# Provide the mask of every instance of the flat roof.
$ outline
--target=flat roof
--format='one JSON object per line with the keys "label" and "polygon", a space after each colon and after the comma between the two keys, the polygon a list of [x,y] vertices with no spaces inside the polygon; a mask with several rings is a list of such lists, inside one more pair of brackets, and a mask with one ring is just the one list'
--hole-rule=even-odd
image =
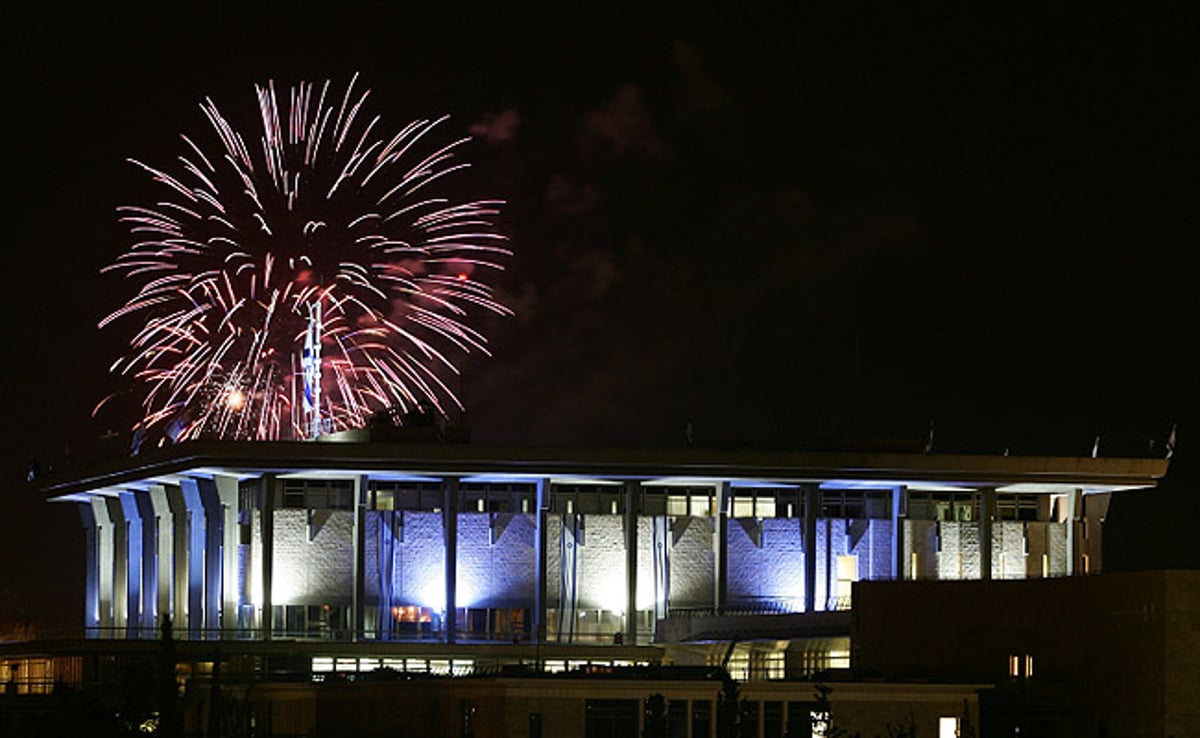
{"label": "flat roof", "polygon": [[136,456],[116,458],[92,466],[60,470],[35,481],[36,487],[52,500],[109,489],[123,489],[178,476],[219,474],[251,479],[266,473],[361,476],[376,479],[461,477],[471,481],[521,482],[548,478],[555,482],[617,482],[633,480],[656,486],[698,486],[726,480],[740,486],[782,486],[817,483],[827,488],[854,489],[904,486],[915,489],[966,491],[984,487],[1023,493],[1052,493],[1080,489],[1089,493],[1155,487],[1170,466],[1167,459],[895,453],[891,452],[801,452],[744,450],[578,448],[363,441],[274,442],[201,440],[146,450]]}

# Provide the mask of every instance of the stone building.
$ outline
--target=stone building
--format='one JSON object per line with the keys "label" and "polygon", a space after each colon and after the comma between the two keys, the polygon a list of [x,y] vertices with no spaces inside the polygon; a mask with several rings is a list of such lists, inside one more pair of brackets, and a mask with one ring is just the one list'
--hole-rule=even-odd
{"label": "stone building", "polygon": [[[923,734],[937,734],[959,719],[978,720],[978,693],[990,682],[958,679],[925,688],[904,683],[920,673],[899,674],[889,683],[853,681],[856,582],[1036,580],[1100,573],[1104,517],[1113,492],[1153,488],[1167,470],[1166,460],[887,453],[509,448],[346,434],[314,442],[195,442],[157,449],[42,484],[49,501],[79,506],[86,538],[84,642],[44,646],[38,657],[51,660],[81,653],[152,653],[166,618],[172,621],[186,678],[203,682],[221,662],[228,678],[254,679],[263,695],[281,678],[302,678],[309,687],[283,686],[310,728],[337,708],[325,686],[376,683],[375,676],[474,677],[474,686],[432,685],[428,694],[538,689],[522,681],[479,682],[517,668],[556,678],[591,676],[554,708],[588,721],[598,678],[611,673],[624,703],[603,708],[629,712],[628,700],[663,677],[627,677],[638,669],[722,667],[756,695],[756,735],[777,736],[789,707],[809,711],[815,678],[840,685],[834,695],[862,706],[900,699],[922,705]],[[664,688],[690,715],[716,709],[711,685],[678,681],[678,689]],[[103,659],[85,659],[74,667],[83,680],[101,678]],[[504,715],[516,728],[496,735],[535,735],[526,715]],[[706,718],[675,735],[706,735],[716,728]],[[362,688],[363,701],[386,687]]]}

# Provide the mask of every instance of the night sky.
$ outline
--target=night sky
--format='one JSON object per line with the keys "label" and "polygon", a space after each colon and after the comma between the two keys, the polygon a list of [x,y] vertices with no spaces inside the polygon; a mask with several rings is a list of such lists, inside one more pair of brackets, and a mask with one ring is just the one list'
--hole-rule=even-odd
{"label": "night sky", "polygon": [[[516,318],[480,321],[493,356],[467,358],[458,383],[475,441],[485,443],[679,447],[690,418],[696,446],[782,448],[867,446],[919,449],[932,421],[936,451],[1089,454],[1098,435],[1101,455],[1156,455],[1177,421],[1183,470],[1199,391],[1196,269],[1198,140],[1196,18],[1019,13],[1010,7],[952,15],[899,8],[831,14],[810,10],[730,13],[701,5],[680,16],[639,12],[542,15],[461,10],[439,15],[372,9],[175,15],[65,13],[46,4],[24,28],[10,28],[5,89],[9,186],[4,475],[17,502],[0,535],[0,608],[62,607],[75,617],[83,560],[74,510],[48,507],[21,485],[31,458],[57,468],[126,449],[134,417],[90,412],[116,385],[106,370],[123,346],[95,323],[130,296],[128,284],[98,271],[129,245],[114,208],[150,202],[159,193],[127,157],[170,168],[180,149],[178,133],[205,131],[198,103],[207,96],[252,131],[255,83],[332,80],[339,89],[358,71],[387,129],[448,112],[454,132],[470,133],[471,186],[509,201],[501,224],[517,253],[496,286]],[[1139,507],[1119,500],[1116,529],[1163,517],[1159,503]],[[43,558],[69,572],[57,593],[40,586],[50,569],[25,564]],[[1128,547],[1152,565],[1178,555],[1140,541]]]}

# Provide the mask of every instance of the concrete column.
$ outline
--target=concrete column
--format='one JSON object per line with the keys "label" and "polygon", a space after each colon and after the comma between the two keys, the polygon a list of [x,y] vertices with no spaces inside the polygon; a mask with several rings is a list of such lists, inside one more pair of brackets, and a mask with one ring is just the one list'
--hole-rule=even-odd
{"label": "concrete column", "polygon": [[822,552],[823,558],[824,585],[821,610],[830,610],[830,601],[835,599],[835,575],[836,561],[832,545],[832,531],[833,519],[825,516],[824,535],[824,548]]}
{"label": "concrete column", "polygon": [[114,527],[105,497],[97,496],[91,499],[92,514],[96,523],[97,539],[97,625],[99,638],[113,638],[115,589],[114,584],[115,555],[114,546]]}
{"label": "concrete column", "polygon": [[157,616],[158,572],[159,566],[157,544],[157,522],[149,492],[140,491],[133,494],[141,529],[141,543],[140,602],[139,637],[153,639],[157,637]]}
{"label": "concrete column", "polygon": [[108,497],[104,499],[112,534],[112,605],[113,615],[112,624],[114,637],[127,627],[129,617],[128,600],[128,560],[128,533],[126,521],[124,520],[119,497]]}
{"label": "concrete column", "polygon": [[174,539],[172,517],[166,489],[161,485],[152,485],[147,495],[151,504],[156,532],[156,578],[155,585],[156,607],[156,631],[161,625],[163,617],[172,617],[172,587],[174,567],[173,543]]}
{"label": "concrete column", "polygon": [[85,603],[83,620],[86,638],[94,638],[99,636],[100,616],[100,598],[99,541],[98,526],[93,504],[89,501],[78,505],[82,525],[85,537]]}
{"label": "concrete column", "polygon": [[168,505],[170,509],[170,523],[172,530],[172,562],[171,579],[172,603],[171,610],[175,636],[179,638],[185,633],[188,618],[189,594],[189,515],[182,489],[174,484],[165,487]]}
{"label": "concrete column", "polygon": [[261,559],[259,563],[261,567],[262,595],[260,622],[263,640],[272,640],[273,599],[272,595],[273,581],[273,548],[274,528],[273,515],[276,503],[276,479],[274,474],[264,473],[260,480],[259,499],[261,514]]}
{"label": "concrete column", "polygon": [[987,487],[979,489],[979,552],[980,572],[979,579],[984,580],[990,580],[992,576],[993,523],[996,515],[996,504],[997,494],[995,488]]}
{"label": "concrete column", "polygon": [[220,505],[221,527],[222,575],[221,580],[220,621],[218,625],[222,638],[235,638],[238,620],[239,594],[241,590],[241,583],[239,579],[238,554],[240,542],[239,511],[239,487],[237,477],[218,476],[214,478]]}
{"label": "concrete column", "polygon": [[116,499],[119,504],[121,517],[124,521],[126,537],[126,564],[125,568],[126,586],[126,594],[123,604],[126,615],[125,639],[138,639],[141,620],[141,602],[143,547],[142,522],[133,493],[127,491],[120,493]]}
{"label": "concrete column", "polygon": [[360,475],[354,479],[353,576],[352,611],[352,640],[357,641],[365,637],[365,581],[366,555],[365,551],[367,498],[369,486],[368,476]]}
{"label": "concrete column", "polygon": [[891,521],[892,527],[891,544],[892,548],[891,567],[891,580],[896,581],[903,579],[904,573],[904,539],[903,532],[904,518],[901,514],[902,509],[906,509],[907,501],[907,488],[901,485],[893,488],[891,499]]}
{"label": "concrete column", "polygon": [[1076,573],[1077,567],[1077,535],[1079,511],[1081,507],[1080,501],[1082,496],[1082,490],[1076,489],[1071,491],[1067,494],[1066,505],[1066,574],[1073,577]]}
{"label": "concrete column", "polygon": [[205,621],[205,562],[206,536],[204,506],[199,485],[195,479],[183,478],[180,485],[185,505],[187,522],[187,630],[189,639],[197,640],[202,638]]}
{"label": "concrete column", "polygon": [[550,479],[543,478],[537,480],[535,484],[535,582],[533,624],[533,638],[536,643],[545,643],[547,631],[546,615],[547,609],[547,579],[548,575],[547,564],[547,523],[550,506]]}
{"label": "concrete column", "polygon": [[457,639],[457,602],[456,595],[457,561],[457,529],[459,486],[459,478],[446,478],[443,483],[443,521],[444,543],[445,607],[444,624],[446,643],[455,643]]}
{"label": "concrete column", "polygon": [[730,482],[722,481],[717,485],[715,490],[716,514],[714,518],[714,538],[713,543],[714,565],[714,584],[713,601],[714,611],[719,614],[723,612],[726,605],[728,594],[728,580],[727,576],[728,566],[727,558],[728,554],[728,541],[727,536],[729,507],[730,503]]}
{"label": "concrete column", "polygon": [[636,481],[626,481],[624,487],[624,511],[623,515],[624,531],[626,583],[625,610],[626,614],[624,642],[631,645],[637,644],[637,589],[638,571],[637,567],[638,541],[638,495],[641,485]]}
{"label": "concrete column", "polygon": [[220,639],[221,619],[221,608],[224,578],[224,557],[223,553],[224,533],[224,515],[216,481],[212,479],[198,479],[197,484],[200,494],[204,517],[204,580],[203,617],[204,639]]}
{"label": "concrete column", "polygon": [[804,513],[803,523],[804,529],[802,541],[804,552],[804,604],[805,612],[817,611],[816,590],[817,570],[816,525],[819,512],[819,488],[815,485],[810,484],[803,486]]}

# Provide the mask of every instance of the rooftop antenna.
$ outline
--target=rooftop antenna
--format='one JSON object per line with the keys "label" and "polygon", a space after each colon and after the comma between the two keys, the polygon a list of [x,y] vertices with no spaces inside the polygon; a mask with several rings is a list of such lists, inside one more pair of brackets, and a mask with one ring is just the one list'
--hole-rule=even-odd
{"label": "rooftop antenna", "polygon": [[323,330],[321,302],[319,299],[308,305],[308,319],[302,355],[302,368],[304,380],[304,407],[308,436],[309,440],[318,438],[322,433],[321,402],[321,339]]}

